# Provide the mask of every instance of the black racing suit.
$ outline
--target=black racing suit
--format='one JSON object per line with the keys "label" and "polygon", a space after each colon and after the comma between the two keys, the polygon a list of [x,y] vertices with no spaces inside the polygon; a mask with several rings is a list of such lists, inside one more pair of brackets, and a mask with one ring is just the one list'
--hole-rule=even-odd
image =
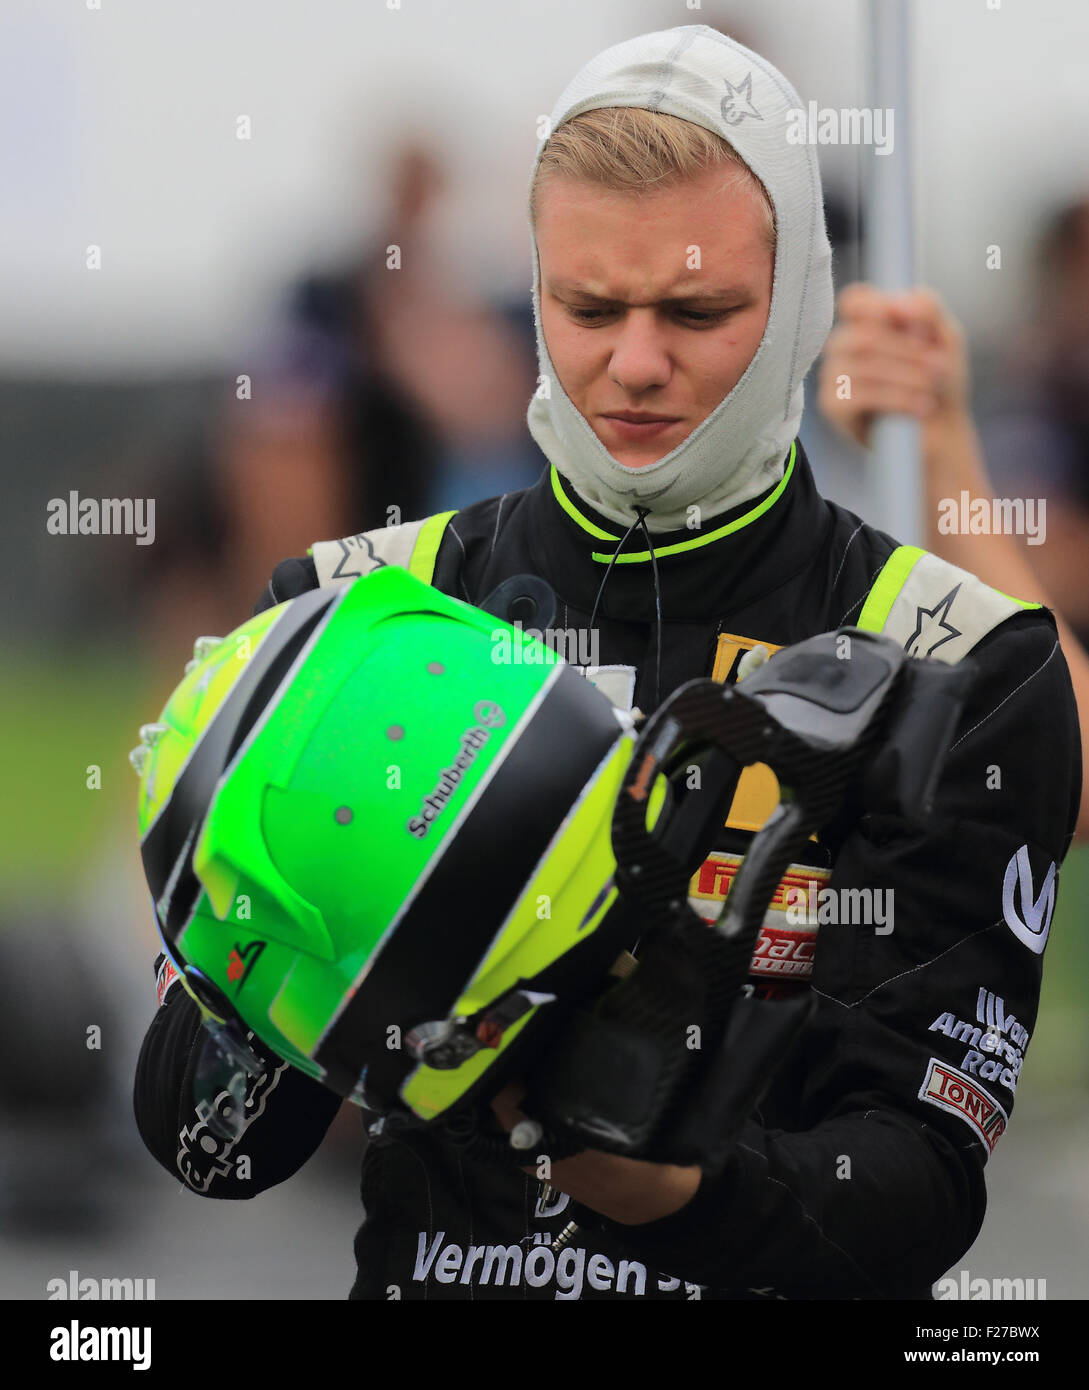
{"label": "black racing suit", "polygon": [[[370,1141],[360,1186],[366,1216],[356,1240],[358,1272],[352,1298],[930,1298],[930,1286],[970,1248],[985,1215],[985,1162],[1005,1126],[1037,1007],[1057,869],[1070,843],[1081,791],[1080,737],[1071,685],[1050,612],[1030,606],[997,623],[970,652],[976,671],[925,834],[889,816],[864,816],[834,850],[817,841],[792,879],[841,889],[879,884],[894,892],[894,928],[822,919],[814,937],[769,926],[753,959],[753,983],[766,990],[811,987],[818,1000],[813,1022],[717,1174],[677,1214],[639,1227],[606,1222],[554,1255],[548,1246],[567,1221],[565,1196],[525,1176],[480,1165],[424,1130]],[[638,530],[623,549],[643,558],[614,565],[600,601],[594,664],[635,667],[634,705],[648,713],[681,683],[701,675],[732,679],[745,646],[781,647],[856,622],[896,542],[818,495],[801,447],[786,488],[712,519],[702,530],[653,537],[659,584]],[[152,1022],[139,1061],[135,1098],[139,1129],[152,1155],[202,1196],[245,1199],[291,1175],[316,1150],[341,1102],[329,1090],[276,1060],[250,1090],[248,1126],[234,1145],[215,1140],[194,1114],[189,1079],[199,1015],[183,989],[171,989]],[[473,504],[456,515],[443,532],[432,581],[443,592],[479,604],[507,577],[529,573],[545,578],[558,596],[557,626],[587,630],[609,558],[623,529],[593,512],[548,469],[534,488]],[[693,880],[694,904],[720,896],[751,833],[742,814],[723,830],[720,855]],[[940,607],[920,603],[914,655],[925,655],[958,630],[958,586]],[[304,557],[280,563],[258,610],[315,586],[315,561]],[[237,1178],[234,1164],[245,1153],[257,1178]]]}

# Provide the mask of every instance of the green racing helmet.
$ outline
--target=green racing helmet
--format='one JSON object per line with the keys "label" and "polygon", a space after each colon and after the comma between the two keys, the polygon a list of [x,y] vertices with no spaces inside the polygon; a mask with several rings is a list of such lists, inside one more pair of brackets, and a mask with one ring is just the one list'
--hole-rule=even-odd
{"label": "green racing helmet", "polygon": [[[609,825],[637,737],[635,723],[545,644],[477,608],[444,595],[397,567],[386,566],[353,583],[317,589],[253,617],[225,639],[201,638],[183,678],[131,757],[140,775],[139,814],[142,859],[164,948],[237,1076],[261,1068],[246,1038],[247,1029],[279,1057],[356,1104],[432,1122],[498,1087],[514,1056],[604,979],[612,963],[638,936],[637,923],[617,891]],[[647,812],[655,815],[665,788],[657,788]]]}

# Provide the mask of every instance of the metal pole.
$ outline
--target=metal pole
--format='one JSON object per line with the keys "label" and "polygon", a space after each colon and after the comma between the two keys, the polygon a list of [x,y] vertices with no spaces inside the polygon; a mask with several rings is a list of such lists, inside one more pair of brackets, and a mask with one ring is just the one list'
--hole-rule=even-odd
{"label": "metal pole", "polygon": [[[880,289],[895,291],[909,288],[916,283],[910,83],[911,75],[910,0],[864,0],[868,58],[868,102],[876,117],[877,110],[892,110],[893,134],[890,153],[877,154],[877,146],[863,150],[865,214],[863,260],[866,278]],[[901,416],[880,416],[875,422],[872,438],[871,499],[866,520],[906,544],[925,544],[924,495],[921,476],[918,421]]]}

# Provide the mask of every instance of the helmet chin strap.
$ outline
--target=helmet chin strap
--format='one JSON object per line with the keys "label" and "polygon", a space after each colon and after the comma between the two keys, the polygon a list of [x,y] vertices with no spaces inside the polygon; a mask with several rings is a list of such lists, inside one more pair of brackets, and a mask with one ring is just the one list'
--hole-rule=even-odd
{"label": "helmet chin strap", "polygon": [[655,680],[655,709],[661,702],[661,660],[662,638],[661,593],[657,559],[645,519],[650,513],[648,507],[636,505],[633,509],[636,516],[615,548],[596,596],[589,624],[591,631],[595,630],[597,616],[605,589],[618,557],[632,533],[638,526],[643,532],[651,558],[655,593],[656,629],[655,645],[656,657]]}

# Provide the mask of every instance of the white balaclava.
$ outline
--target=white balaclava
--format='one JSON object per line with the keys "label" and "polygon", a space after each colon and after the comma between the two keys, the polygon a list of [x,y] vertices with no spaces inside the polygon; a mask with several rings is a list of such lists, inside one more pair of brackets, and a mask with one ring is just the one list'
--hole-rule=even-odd
{"label": "white balaclava", "polygon": [[745,374],[711,414],[665,457],[645,467],[627,467],[612,457],[564,391],[547,352],[541,325],[539,260],[531,223],[534,275],[533,300],[540,376],[548,381],[548,395],[535,394],[528,409],[528,429],[542,451],[591,507],[618,524],[629,525],[635,504],[649,508],[648,527],[661,532],[685,527],[690,504],[698,504],[705,519],[760,495],[779,481],[802,415],[804,378],[830,331],[833,311],[831,252],[826,233],[820,177],[814,146],[788,141],[788,112],[802,110],[800,98],[786,78],[762,57],[707,26],[696,25],[641,35],[609,48],[590,61],[565,89],[552,113],[550,131],[577,114],[603,107],[638,107],[686,119],[726,139],[767,189],[777,218],[777,243],[769,318],[763,338]]}

